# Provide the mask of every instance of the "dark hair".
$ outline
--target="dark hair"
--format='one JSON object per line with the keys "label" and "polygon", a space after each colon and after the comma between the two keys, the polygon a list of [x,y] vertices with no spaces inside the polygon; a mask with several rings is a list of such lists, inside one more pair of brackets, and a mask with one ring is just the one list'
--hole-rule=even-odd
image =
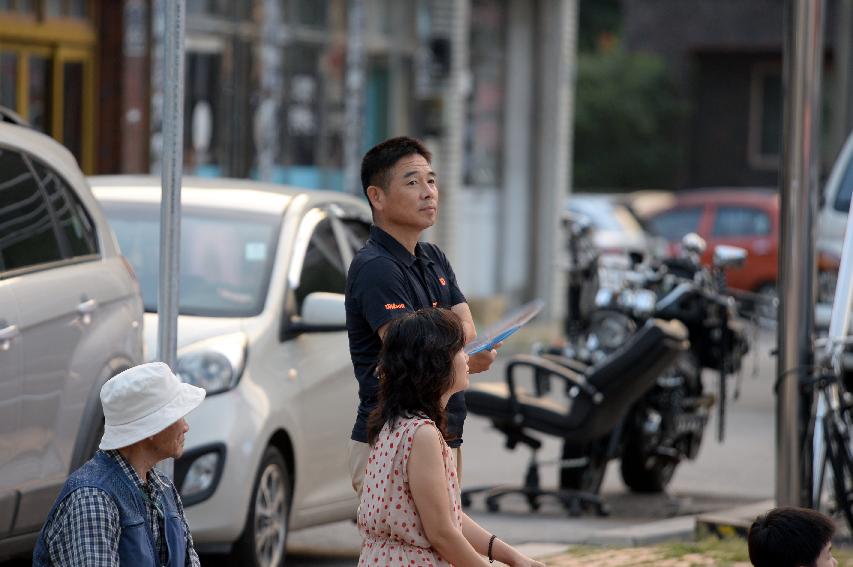
{"label": "dark hair", "polygon": [[409,137],[396,137],[384,141],[370,149],[363,158],[361,166],[361,180],[365,197],[367,197],[367,189],[371,184],[386,190],[390,181],[389,176],[392,168],[400,159],[414,154],[418,154],[424,157],[429,164],[432,160],[432,155],[420,141]]}
{"label": "dark hair", "polygon": [[755,520],[749,530],[748,537],[748,550],[751,563],[756,567],[783,567],[814,566],[821,552],[834,535],[835,527],[832,521],[826,516],[811,509],[787,507],[780,507],[772,510]]}
{"label": "dark hair", "polygon": [[453,359],[464,344],[464,331],[460,320],[456,314],[446,309],[426,308],[399,317],[390,322],[384,336],[377,371],[379,379],[378,404],[368,418],[368,442],[373,445],[385,424],[402,417],[418,415],[431,419],[446,438],[446,417],[440,399],[453,385]]}

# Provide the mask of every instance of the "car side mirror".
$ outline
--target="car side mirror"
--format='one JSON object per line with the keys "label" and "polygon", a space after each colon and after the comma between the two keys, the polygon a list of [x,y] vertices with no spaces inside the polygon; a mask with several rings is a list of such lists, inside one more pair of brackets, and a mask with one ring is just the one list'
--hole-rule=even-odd
{"label": "car side mirror", "polygon": [[346,330],[345,296],[341,294],[324,292],[315,292],[307,295],[303,300],[301,317],[294,318],[291,322],[288,330],[292,333],[319,332],[333,332]]}
{"label": "car side mirror", "polygon": [[714,250],[713,262],[715,267],[722,269],[742,266],[747,257],[747,252],[744,248],[727,245],[717,245]]}

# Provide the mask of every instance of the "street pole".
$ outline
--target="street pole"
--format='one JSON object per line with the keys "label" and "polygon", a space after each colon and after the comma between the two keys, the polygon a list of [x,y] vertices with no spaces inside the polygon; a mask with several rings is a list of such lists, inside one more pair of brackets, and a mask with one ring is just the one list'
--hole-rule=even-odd
{"label": "street pole", "polygon": [[824,0],[787,0],[786,5],[786,28],[784,54],[784,125],[780,220],[779,281],[778,348],[777,371],[778,381],[776,426],[776,501],[779,506],[809,505],[808,487],[811,467],[801,463],[812,463],[807,454],[802,462],[799,447],[803,447],[800,384],[808,376],[812,361],[815,278],[815,250],[814,219],[817,208],[819,152],[820,86],[823,55],[823,32]]}
{"label": "street pole", "polygon": [[344,144],[344,191],[357,195],[361,193],[360,173],[363,103],[363,94],[365,78],[364,49],[364,35],[365,21],[363,0],[348,0],[348,28],[347,33],[345,121]]}
{"label": "street pole", "polygon": [[577,56],[578,0],[548,0],[539,3],[538,33],[541,49],[538,64],[538,83],[536,129],[536,151],[534,162],[536,185],[534,211],[536,226],[534,245],[534,296],[543,299],[548,303],[549,322],[555,322],[565,310],[565,273],[556,260],[563,254],[565,240],[559,220],[570,191],[574,112],[574,92]]}
{"label": "street pole", "polygon": [[160,250],[158,304],[158,358],[174,369],[176,361],[178,300],[179,292],[179,259],[180,241],[181,191],[183,132],[184,74],[185,0],[166,0],[165,23],[164,89],[161,216],[160,221]]}
{"label": "street pole", "polygon": [[450,7],[450,13],[452,18],[450,70],[443,99],[443,118],[441,143],[437,170],[441,197],[439,201],[440,213],[440,221],[432,229],[436,235],[435,239],[452,263],[460,261],[457,227],[464,217],[462,209],[462,187],[464,183],[464,167],[466,108],[467,99],[470,89],[469,49],[470,31],[470,0],[455,0]]}
{"label": "street pole", "polygon": [[[177,325],[179,290],[180,230],[181,208],[180,204],[183,157],[184,51],[185,23],[185,0],[166,0],[164,35],[163,115],[162,182],[160,232],[160,249],[158,303],[158,345],[157,358],[174,370],[176,363]],[[158,465],[169,477],[173,477],[174,462],[171,458]]]}

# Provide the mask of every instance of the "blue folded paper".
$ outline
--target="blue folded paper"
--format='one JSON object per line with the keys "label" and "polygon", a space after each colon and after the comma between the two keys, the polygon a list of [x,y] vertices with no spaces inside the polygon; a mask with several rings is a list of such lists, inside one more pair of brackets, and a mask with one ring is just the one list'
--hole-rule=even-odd
{"label": "blue folded paper", "polygon": [[540,312],[544,305],[544,300],[536,299],[520,307],[509,314],[465,345],[464,350],[469,356],[485,350],[491,350],[499,343],[511,336]]}

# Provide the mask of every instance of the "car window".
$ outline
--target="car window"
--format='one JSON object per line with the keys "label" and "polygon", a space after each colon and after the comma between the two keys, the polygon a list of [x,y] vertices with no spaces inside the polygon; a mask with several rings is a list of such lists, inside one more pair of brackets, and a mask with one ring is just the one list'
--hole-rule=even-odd
{"label": "car window", "polygon": [[763,236],[769,236],[771,228],[769,216],[762,210],[748,207],[720,206],[717,210],[712,232],[713,236],[720,237]]}
{"label": "car window", "polygon": [[53,223],[46,199],[24,157],[19,153],[11,150],[0,148],[0,270],[6,271],[26,268],[63,259],[58,236]]}
{"label": "car window", "polygon": [[346,269],[332,229],[331,223],[327,218],[317,224],[309,242],[303,263],[298,286],[295,291],[297,306],[297,313],[301,313],[302,304],[308,294],[316,292],[326,292],[343,294],[345,290],[346,274]]}
{"label": "car window", "polygon": [[91,255],[99,253],[95,228],[90,216],[83,206],[78,197],[65,181],[55,171],[35,160],[31,160],[37,175],[46,191],[55,215],[56,221],[62,235],[68,245],[67,257],[77,257]]}
{"label": "car window", "polygon": [[661,235],[668,240],[673,241],[679,240],[685,235],[691,232],[697,232],[702,212],[702,207],[685,207],[670,210],[652,217],[650,223],[656,233]]}
{"label": "car window", "polygon": [[844,213],[848,213],[851,201],[851,193],[853,193],[853,160],[850,160],[844,173],[837,193],[833,205],[836,210]]}
{"label": "car window", "polygon": [[[243,317],[257,315],[263,310],[280,232],[281,217],[277,215],[184,206],[182,210],[179,306],[180,314],[214,317]],[[102,205],[119,242],[123,255],[130,261],[139,279],[145,311],[156,312],[159,276],[159,231],[160,213],[158,204],[134,204],[103,201]]]}
{"label": "car window", "polygon": [[345,228],[346,238],[354,253],[358,252],[364,245],[369,237],[370,231],[370,224],[354,219],[343,219],[342,222]]}

